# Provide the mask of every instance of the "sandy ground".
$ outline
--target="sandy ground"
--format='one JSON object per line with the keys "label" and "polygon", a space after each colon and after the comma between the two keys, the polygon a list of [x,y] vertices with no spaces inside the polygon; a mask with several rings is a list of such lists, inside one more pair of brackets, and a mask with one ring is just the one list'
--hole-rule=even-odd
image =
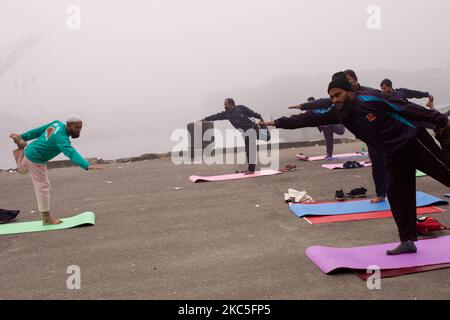
{"label": "sandy ground", "polygon": [[[169,160],[159,160],[107,165],[102,171],[85,172],[78,168],[55,169],[50,171],[53,213],[59,217],[66,217],[86,211],[94,211],[97,217],[96,226],[61,231],[0,236],[0,299],[7,299],[316,299],[450,299],[450,269],[410,275],[382,280],[382,290],[369,290],[364,282],[351,273],[325,275],[310,262],[305,255],[306,248],[313,245],[323,245],[343,247],[360,246],[398,241],[396,229],[393,219],[386,219],[313,226],[291,214],[283,200],[283,194],[289,188],[306,191],[317,200],[332,200],[336,189],[349,190],[364,185],[372,196],[374,192],[370,169],[333,172],[320,167],[320,163],[297,162],[293,156],[300,151],[313,155],[321,155],[325,149],[321,147],[281,150],[281,166],[293,161],[298,165],[298,171],[270,177],[214,183],[194,184],[187,179],[192,174],[204,175],[223,174],[246,168],[242,165],[190,165],[176,166]],[[21,209],[20,221],[37,220],[36,205],[30,177],[4,172],[0,176],[1,199],[0,208]],[[418,189],[439,196],[448,193],[448,189],[426,176],[417,180]],[[81,267],[81,290],[69,290],[66,285],[67,269],[71,264]],[[358,151],[359,144],[336,145],[336,153]],[[449,213],[435,215],[441,222],[450,225]]]}

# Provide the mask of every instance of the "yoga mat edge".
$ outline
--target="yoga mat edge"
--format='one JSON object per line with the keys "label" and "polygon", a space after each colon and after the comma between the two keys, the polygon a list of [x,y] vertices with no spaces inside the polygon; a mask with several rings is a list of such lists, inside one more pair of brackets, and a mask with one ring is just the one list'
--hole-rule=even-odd
{"label": "yoga mat edge", "polygon": [[67,229],[87,225],[95,225],[96,219],[94,212],[85,212],[71,217],[61,219],[63,222],[57,225],[43,225],[41,220],[37,221],[21,222],[11,223],[0,225],[0,235],[5,235],[36,232],[50,231]]}

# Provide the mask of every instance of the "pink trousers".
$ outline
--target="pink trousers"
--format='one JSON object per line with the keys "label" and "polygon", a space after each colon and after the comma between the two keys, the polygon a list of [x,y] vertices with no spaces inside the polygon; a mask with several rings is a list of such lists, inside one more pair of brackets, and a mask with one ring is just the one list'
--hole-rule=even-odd
{"label": "pink trousers", "polygon": [[46,164],[38,164],[33,162],[26,158],[23,148],[21,151],[17,149],[12,152],[16,161],[19,174],[25,175],[29,172],[33,183],[34,189],[36,195],[38,206],[38,210],[41,212],[50,212],[50,183],[48,177],[48,172]]}

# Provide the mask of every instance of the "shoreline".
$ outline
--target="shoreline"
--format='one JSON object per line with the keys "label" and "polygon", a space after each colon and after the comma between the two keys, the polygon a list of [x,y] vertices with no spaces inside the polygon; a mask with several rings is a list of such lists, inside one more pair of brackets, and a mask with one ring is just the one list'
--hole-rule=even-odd
{"label": "shoreline", "polygon": [[[101,158],[91,157],[86,159],[89,161],[98,164],[104,164],[127,163],[143,161],[156,160],[163,160],[171,158],[171,152],[167,152],[165,153],[148,153],[138,156],[115,159],[107,160]],[[318,145],[320,146],[325,145],[325,140],[320,140],[312,141],[290,142],[279,143],[279,149],[284,149],[304,147],[310,147]],[[48,162],[48,170],[62,168],[77,167],[69,160],[57,160]],[[353,143],[359,140],[352,138],[339,138],[334,140],[334,144],[340,144]],[[224,154],[232,152],[244,151],[244,147],[236,147],[234,148],[223,148],[223,152]],[[0,173],[5,172],[16,172],[17,168],[11,169],[0,169]],[[182,152],[190,152],[186,150]]]}

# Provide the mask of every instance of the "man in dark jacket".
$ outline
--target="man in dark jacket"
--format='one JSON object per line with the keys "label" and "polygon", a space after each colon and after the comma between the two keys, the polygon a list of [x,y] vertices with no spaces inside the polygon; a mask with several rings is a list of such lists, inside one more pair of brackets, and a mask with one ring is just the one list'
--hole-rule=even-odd
{"label": "man in dark jacket", "polygon": [[[386,175],[384,169],[384,154],[372,145],[368,145],[368,152],[372,165],[372,175],[375,186],[376,193],[376,197],[372,198],[371,202],[375,204],[384,201],[386,196]],[[329,98],[324,98],[313,101],[309,101],[306,103],[291,107],[289,109],[298,109],[308,111],[308,110],[327,109],[333,106],[333,101]],[[356,74],[353,70],[349,69],[344,71],[345,76],[351,85],[353,90],[358,93],[375,91],[378,92],[380,91],[372,88],[360,85],[359,80]]]}
{"label": "man in dark jacket", "polygon": [[426,106],[431,109],[434,109],[434,97],[428,92],[417,91],[404,88],[394,89],[392,81],[388,79],[385,79],[381,82],[380,87],[382,92],[388,95],[391,95],[397,98],[402,99],[417,99],[428,98],[429,100]]}
{"label": "man in dark jacket", "polygon": [[[416,220],[416,168],[450,188],[450,127],[448,118],[436,111],[427,109],[403,99],[397,99],[379,92],[361,93],[354,92],[353,88],[343,73],[337,73],[327,89],[334,105],[326,110],[316,110],[289,117],[284,117],[265,124],[284,129],[294,129],[341,123],[358,138],[366,143],[375,147],[385,154],[385,166],[388,177],[387,193],[396,224],[398,228],[401,243],[397,248],[387,251],[388,256],[409,253],[415,253],[417,249],[414,243],[417,239]],[[441,143],[440,148],[422,125],[422,121],[435,124],[436,139]]]}
{"label": "man in dark jacket", "polygon": [[249,118],[263,119],[261,115],[242,105],[236,105],[233,99],[227,98],[224,102],[225,111],[212,115],[203,119],[202,121],[208,121],[229,120],[232,125],[237,129],[242,131],[245,143],[245,149],[248,166],[248,170],[245,174],[254,174],[256,167],[256,151],[257,149],[256,144],[259,134],[258,125]]}

